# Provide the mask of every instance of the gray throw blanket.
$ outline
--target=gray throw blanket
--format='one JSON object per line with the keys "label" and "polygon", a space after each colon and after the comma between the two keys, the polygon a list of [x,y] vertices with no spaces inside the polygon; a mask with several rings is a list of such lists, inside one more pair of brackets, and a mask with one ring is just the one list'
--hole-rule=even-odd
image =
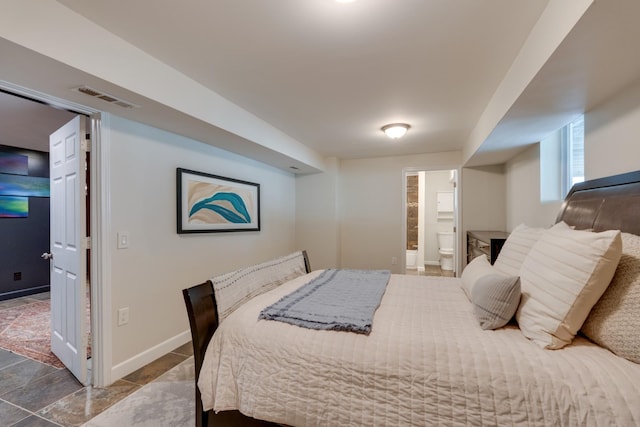
{"label": "gray throw blanket", "polygon": [[374,313],[380,303],[390,277],[390,270],[345,270],[327,269],[316,278],[272,305],[262,310],[258,319],[276,320],[312,329],[348,331],[369,335]]}

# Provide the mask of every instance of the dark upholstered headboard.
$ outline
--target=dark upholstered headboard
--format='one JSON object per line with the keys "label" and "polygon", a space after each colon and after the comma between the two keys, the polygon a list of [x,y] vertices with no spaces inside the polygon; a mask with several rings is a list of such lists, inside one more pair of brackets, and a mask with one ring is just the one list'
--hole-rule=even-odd
{"label": "dark upholstered headboard", "polygon": [[590,229],[597,231],[613,229],[634,234],[640,235],[640,171],[638,171],[586,181],[575,185],[568,194],[557,218],[557,222],[562,221],[579,229]]}

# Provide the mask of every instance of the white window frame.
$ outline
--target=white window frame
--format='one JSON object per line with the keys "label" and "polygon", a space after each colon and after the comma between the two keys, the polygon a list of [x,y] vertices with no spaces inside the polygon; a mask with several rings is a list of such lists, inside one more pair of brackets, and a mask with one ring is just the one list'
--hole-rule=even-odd
{"label": "white window frame", "polygon": [[[574,126],[577,122],[582,121],[582,127],[584,130],[584,116],[579,117],[561,129],[561,142],[562,146],[561,153],[561,189],[563,197],[566,196],[574,184],[580,182],[584,181],[584,174],[579,177],[573,176],[576,168],[573,152],[574,144],[578,143],[578,139],[582,141],[583,146],[582,149],[583,153],[584,153],[584,134],[579,136],[579,139],[574,133]],[[582,161],[583,163],[581,167],[584,172],[584,154],[582,154]]]}
{"label": "white window frame", "polygon": [[580,135],[577,139],[573,133],[576,123],[582,121],[581,126],[584,130],[584,116],[580,116],[570,123],[559,129],[551,134],[546,138],[540,141],[540,201],[543,203],[560,201],[564,199],[570,190],[573,184],[585,180],[583,175],[580,180],[575,180],[574,173],[576,167],[572,150],[573,146],[576,142],[582,141],[582,163],[579,167],[584,173],[584,134]]}

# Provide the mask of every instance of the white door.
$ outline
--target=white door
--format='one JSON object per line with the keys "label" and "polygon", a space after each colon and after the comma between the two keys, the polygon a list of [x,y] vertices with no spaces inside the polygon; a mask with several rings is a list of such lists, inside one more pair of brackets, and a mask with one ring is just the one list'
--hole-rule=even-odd
{"label": "white door", "polygon": [[51,293],[51,345],[52,351],[76,377],[83,384],[87,385],[87,340],[85,320],[86,316],[86,219],[85,190],[86,180],[84,140],[85,136],[85,119],[78,116],[50,136],[50,186],[51,224],[50,235],[51,265],[50,283]]}

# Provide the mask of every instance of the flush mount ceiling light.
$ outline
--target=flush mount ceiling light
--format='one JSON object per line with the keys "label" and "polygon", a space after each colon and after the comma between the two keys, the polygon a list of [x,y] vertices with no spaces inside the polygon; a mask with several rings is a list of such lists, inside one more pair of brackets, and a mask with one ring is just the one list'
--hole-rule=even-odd
{"label": "flush mount ceiling light", "polygon": [[392,139],[396,139],[400,138],[405,135],[409,128],[410,130],[410,125],[405,123],[392,123],[394,124],[389,124],[382,127],[381,129],[388,137]]}

